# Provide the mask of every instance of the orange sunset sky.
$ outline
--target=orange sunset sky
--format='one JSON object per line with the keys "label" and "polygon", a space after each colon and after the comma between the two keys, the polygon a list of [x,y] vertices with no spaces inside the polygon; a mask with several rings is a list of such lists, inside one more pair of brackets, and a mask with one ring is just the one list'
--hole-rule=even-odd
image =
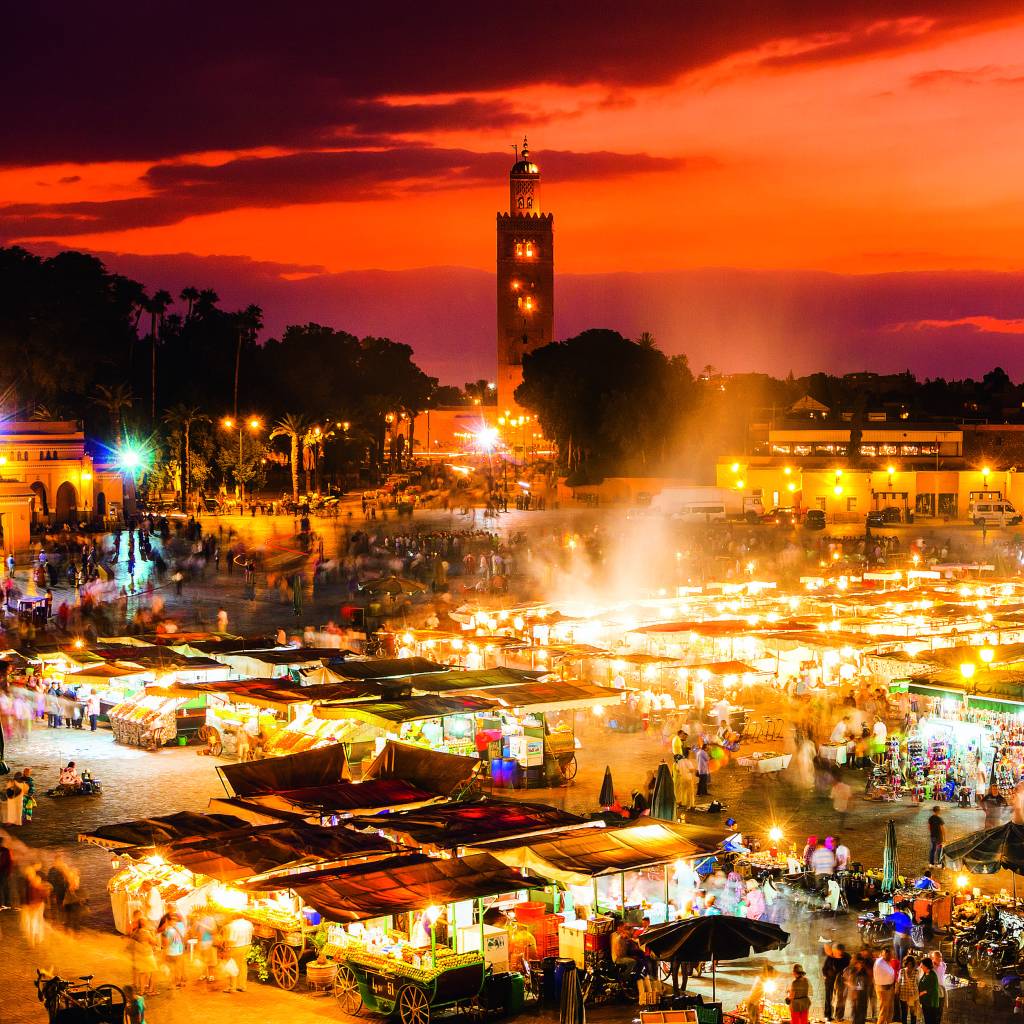
{"label": "orange sunset sky", "polygon": [[[482,275],[458,279],[437,270],[432,293],[428,268],[492,268],[494,212],[506,204],[505,173],[523,133],[544,175],[543,204],[555,212],[560,334],[592,325],[654,330],[664,348],[700,355],[729,340],[735,369],[810,369],[814,357],[843,359],[853,343],[868,361],[891,358],[922,373],[957,373],[956,351],[967,345],[1014,370],[1012,346],[1024,315],[1019,279],[1024,222],[1024,8],[1009,3],[869,2],[856,4],[560,4],[397,6],[369,15],[339,4],[303,4],[288,12],[225,3],[191,21],[186,3],[169,20],[155,4],[113,5],[98,14],[70,4],[16,16],[0,134],[0,239],[41,251],[73,246],[100,253],[110,265],[154,287],[213,284],[228,301],[261,301],[271,330],[297,319],[317,319],[360,332],[404,334],[434,373],[451,376],[454,345],[485,373],[493,327]],[[366,270],[421,271],[416,276],[351,276]],[[445,311],[463,288],[472,293],[462,311]],[[747,295],[742,322],[722,312]],[[425,318],[423,294],[439,296]]]}

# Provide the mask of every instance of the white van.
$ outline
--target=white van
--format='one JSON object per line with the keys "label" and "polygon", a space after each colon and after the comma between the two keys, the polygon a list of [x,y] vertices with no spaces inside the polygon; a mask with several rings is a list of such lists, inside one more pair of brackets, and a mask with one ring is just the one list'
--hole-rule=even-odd
{"label": "white van", "polygon": [[1022,515],[1017,512],[1012,503],[1004,499],[978,499],[969,504],[969,519],[977,526],[1013,526],[1022,522]]}
{"label": "white van", "polygon": [[714,521],[725,521],[727,517],[726,509],[723,503],[711,501],[686,502],[682,507],[671,513],[670,519],[677,522],[706,523]]}

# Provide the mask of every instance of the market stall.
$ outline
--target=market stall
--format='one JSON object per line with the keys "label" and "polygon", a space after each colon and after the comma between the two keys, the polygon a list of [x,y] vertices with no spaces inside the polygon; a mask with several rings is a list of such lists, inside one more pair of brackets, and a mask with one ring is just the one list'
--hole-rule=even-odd
{"label": "market stall", "polygon": [[563,917],[558,926],[559,956],[573,958],[581,968],[587,961],[586,952],[606,953],[614,918],[638,923],[645,916],[654,924],[671,920],[683,912],[699,885],[698,864],[709,860],[731,840],[729,834],[723,830],[645,820],[627,825],[584,829],[554,836],[478,843],[475,849],[486,851],[505,864],[559,883],[565,890],[558,909]]}
{"label": "market stall", "polygon": [[[485,985],[489,967],[495,974],[508,972],[506,935],[486,930],[482,900],[486,897],[511,906],[520,900],[526,887],[543,885],[541,880],[512,871],[490,856],[480,854],[459,859],[440,859],[415,854],[351,867],[304,873],[290,878],[291,890],[304,906],[331,922],[323,956],[336,966],[334,992],[344,1012],[355,1015],[364,1007],[386,1014],[396,1012],[403,1024],[426,1024],[434,1010],[474,1002]],[[245,885],[248,891],[264,892],[277,883],[271,880]],[[285,974],[283,987],[288,987],[292,974]]]}
{"label": "market stall", "polygon": [[187,736],[197,734],[205,717],[205,709],[199,717],[188,707],[189,701],[184,698],[166,696],[159,693],[148,693],[144,691],[111,707],[107,715],[116,741],[128,745],[138,746],[151,750],[175,741],[187,742]]}

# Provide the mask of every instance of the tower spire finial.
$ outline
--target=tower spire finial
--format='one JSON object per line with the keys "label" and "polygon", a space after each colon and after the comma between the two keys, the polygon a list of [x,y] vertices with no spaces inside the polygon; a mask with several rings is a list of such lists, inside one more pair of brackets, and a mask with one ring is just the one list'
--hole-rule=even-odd
{"label": "tower spire finial", "polygon": [[521,159],[528,159],[528,155],[529,155],[527,139],[525,133],[524,136],[521,154]]}

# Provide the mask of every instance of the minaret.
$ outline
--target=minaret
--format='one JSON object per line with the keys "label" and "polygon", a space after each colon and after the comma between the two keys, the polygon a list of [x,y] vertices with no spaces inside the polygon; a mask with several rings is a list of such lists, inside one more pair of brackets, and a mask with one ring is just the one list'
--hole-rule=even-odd
{"label": "minaret", "polygon": [[531,160],[526,138],[510,173],[510,210],[497,215],[497,392],[499,414],[515,408],[514,392],[522,380],[522,360],[524,355],[551,342],[553,338],[553,214],[542,212],[540,200],[540,170]]}

